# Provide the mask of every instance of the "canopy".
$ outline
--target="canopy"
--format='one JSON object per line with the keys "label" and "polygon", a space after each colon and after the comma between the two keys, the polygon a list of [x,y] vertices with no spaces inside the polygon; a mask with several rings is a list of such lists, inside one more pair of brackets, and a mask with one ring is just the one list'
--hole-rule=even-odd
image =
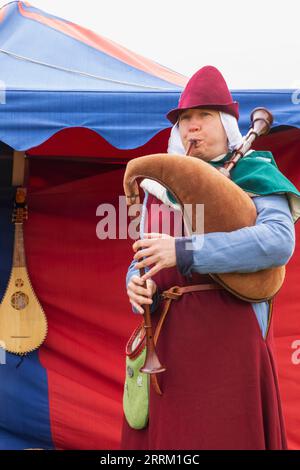
{"label": "canopy", "polygon": [[[0,449],[42,448],[47,449],[117,449],[119,445],[122,415],[122,396],[125,371],[124,351],[126,340],[140,319],[132,313],[125,289],[125,275],[132,258],[132,240],[124,238],[100,240],[96,236],[97,208],[102,202],[118,207],[125,164],[131,158],[146,154],[166,151],[170,125],[165,116],[168,110],[175,107],[187,78],[156,63],[138,55],[84,28],[36,9],[26,2],[13,2],[0,9],[0,65],[2,85],[0,96],[0,140],[15,150],[26,150],[30,161],[29,200],[29,218],[25,226],[25,244],[28,268],[33,286],[47,316],[49,328],[47,339],[39,349],[23,358],[10,354],[2,355],[0,369]],[[279,376],[290,447],[300,448],[298,395],[299,396],[300,331],[298,314],[300,299],[296,285],[300,262],[299,247],[288,266],[286,283],[275,301],[276,328],[275,337],[278,353]],[[275,120],[272,133],[256,142],[256,148],[271,150],[280,168],[296,186],[300,187],[300,115],[298,101],[292,99],[293,90],[241,90],[233,92],[234,98],[240,102],[242,133],[248,132],[250,111],[257,106],[266,106],[274,114]],[[12,264],[13,228],[10,220],[13,191],[8,188],[0,193],[0,299],[4,294]],[[117,233],[126,233],[127,221],[117,220]]]}
{"label": "canopy", "polygon": [[[5,105],[0,106],[0,139],[17,150],[26,150],[40,144],[59,131],[71,127],[83,127],[93,130],[118,149],[131,149],[143,145],[160,131],[171,126],[164,115],[177,105],[179,94],[186,82],[187,78],[154,62],[144,58],[84,28],[36,9],[27,2],[11,2],[0,10],[0,60],[2,89],[5,93]],[[300,114],[291,100],[291,90],[242,90],[232,93],[241,106],[240,128],[245,134],[249,125],[249,115],[256,103],[268,107],[275,116],[275,126],[282,125],[300,126]]]}

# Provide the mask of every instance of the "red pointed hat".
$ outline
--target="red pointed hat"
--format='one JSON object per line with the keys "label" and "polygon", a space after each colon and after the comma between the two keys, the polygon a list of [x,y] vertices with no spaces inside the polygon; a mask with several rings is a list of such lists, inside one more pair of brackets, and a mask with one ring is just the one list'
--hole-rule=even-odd
{"label": "red pointed hat", "polygon": [[199,70],[191,77],[181,95],[179,101],[178,108],[170,110],[166,117],[170,120],[172,124],[176,124],[181,110],[192,108],[209,108],[214,109],[228,113],[239,119],[238,102],[234,101],[223,76],[218,69],[213,66],[208,65],[203,67]]}

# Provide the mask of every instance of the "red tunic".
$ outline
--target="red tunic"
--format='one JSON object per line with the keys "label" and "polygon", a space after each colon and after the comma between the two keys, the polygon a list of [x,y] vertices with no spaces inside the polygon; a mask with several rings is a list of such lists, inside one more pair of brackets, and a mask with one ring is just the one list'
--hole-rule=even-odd
{"label": "red tunic", "polygon": [[[149,423],[144,430],[131,429],[124,418],[121,445],[122,449],[162,450],[191,449],[201,450],[218,449],[287,449],[285,430],[281,406],[273,348],[273,332],[271,307],[267,338],[264,339],[251,304],[237,298],[225,290],[209,290],[183,294],[179,300],[172,302],[157,344],[157,352],[161,362],[167,367],[167,371],[158,375],[158,379],[164,394],[159,397],[150,386]],[[175,285],[181,286],[211,282],[207,275],[194,273],[191,278],[183,276],[175,267],[162,270],[153,277],[160,291],[166,290]],[[144,229],[150,231],[151,218],[150,207],[153,203],[162,204],[156,197],[149,194],[147,205],[149,214]],[[152,316],[153,328],[155,329],[162,307],[160,306]],[[163,215],[159,215],[159,226],[161,230]],[[164,210],[169,210],[163,205]]]}

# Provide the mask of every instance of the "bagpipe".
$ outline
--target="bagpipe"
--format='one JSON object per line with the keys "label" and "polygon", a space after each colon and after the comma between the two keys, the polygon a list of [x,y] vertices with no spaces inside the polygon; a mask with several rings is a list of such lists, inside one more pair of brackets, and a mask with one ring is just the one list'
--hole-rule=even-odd
{"label": "bagpipe", "polygon": [[[268,133],[273,121],[271,113],[264,108],[255,108],[251,114],[251,127],[238,149],[234,151],[230,159],[219,169],[198,158],[188,156],[195,141],[191,140],[186,156],[167,154],[154,154],[132,159],[127,165],[123,182],[124,189],[128,206],[140,203],[139,188],[137,180],[147,178],[157,181],[168,190],[182,209],[183,219],[187,235],[198,234],[197,213],[197,204],[204,204],[204,214],[203,233],[218,232],[229,232],[255,225],[257,215],[255,205],[249,195],[235,183],[231,179],[231,171],[250,149],[252,144],[257,137]],[[248,273],[208,273],[212,278],[231,293],[241,299],[250,302],[260,302],[270,300],[279,290],[283,283],[285,275],[285,267],[281,266]],[[139,370],[143,372],[153,374],[164,371],[157,357],[153,340],[150,311],[150,307],[147,303],[144,307],[144,325],[146,332],[147,355],[144,366]],[[145,270],[141,267],[140,276],[144,276]],[[193,209],[188,211],[184,210],[187,205]]]}

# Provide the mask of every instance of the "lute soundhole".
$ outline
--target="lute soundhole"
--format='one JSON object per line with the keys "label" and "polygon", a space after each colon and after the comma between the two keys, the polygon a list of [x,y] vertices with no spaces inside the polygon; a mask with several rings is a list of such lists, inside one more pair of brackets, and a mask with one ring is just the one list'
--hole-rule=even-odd
{"label": "lute soundhole", "polygon": [[14,309],[19,310],[26,308],[29,302],[29,297],[24,293],[20,291],[18,291],[14,293],[11,298],[11,304]]}

